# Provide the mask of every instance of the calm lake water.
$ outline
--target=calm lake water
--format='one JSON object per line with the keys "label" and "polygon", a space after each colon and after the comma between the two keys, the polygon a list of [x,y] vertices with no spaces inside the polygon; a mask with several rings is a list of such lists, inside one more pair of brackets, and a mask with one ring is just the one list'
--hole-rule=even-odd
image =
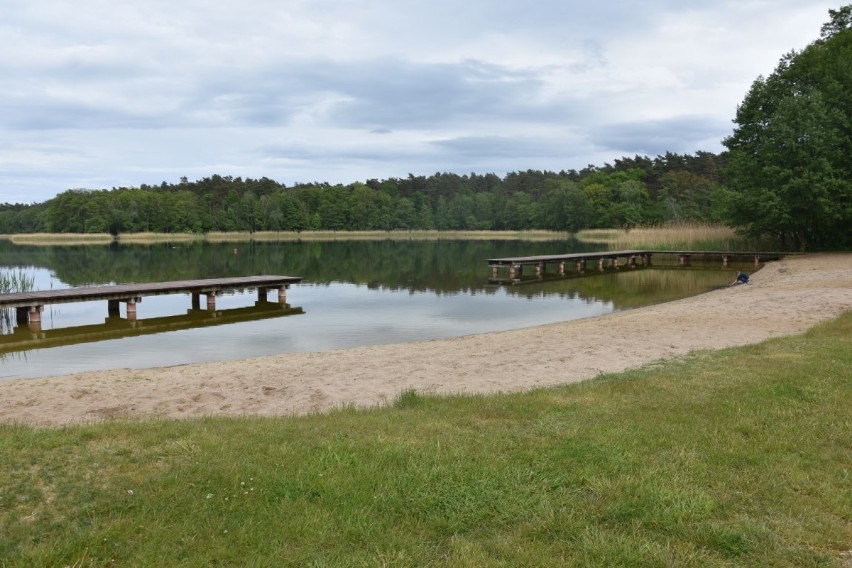
{"label": "calm lake water", "polygon": [[[593,316],[694,295],[729,284],[737,267],[722,268],[716,263],[681,268],[656,257],[652,268],[623,268],[601,274],[589,269],[584,277],[549,278],[512,286],[490,285],[487,258],[595,251],[594,247],[571,241],[392,241],[388,240],[291,243],[177,244],[46,247],[16,246],[0,241],[0,271],[23,270],[34,276],[36,289],[45,290],[81,286],[268,274],[304,277],[304,282],[289,288],[287,298],[292,316],[274,308],[253,308],[258,297],[254,290],[217,297],[217,319],[203,313],[187,314],[191,304],[189,295],[145,297],[137,308],[140,325],[135,329],[123,319],[107,321],[106,301],[46,306],[42,318],[42,338],[35,341],[27,328],[14,329],[14,314],[5,314],[0,337],[0,379],[39,377],[98,369],[167,366],[293,352],[314,351],[442,338],[512,329]],[[161,332],[138,336],[142,329]]]}

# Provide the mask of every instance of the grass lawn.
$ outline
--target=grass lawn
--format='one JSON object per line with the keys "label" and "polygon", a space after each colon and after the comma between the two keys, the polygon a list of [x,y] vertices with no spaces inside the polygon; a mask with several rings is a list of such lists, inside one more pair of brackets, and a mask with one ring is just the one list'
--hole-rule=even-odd
{"label": "grass lawn", "polygon": [[55,429],[0,425],[0,566],[770,566],[850,566],[852,553],[852,312],[805,334],[741,348],[709,352],[571,386],[507,395],[438,398],[407,391],[391,408],[279,419],[244,418],[110,423]]}

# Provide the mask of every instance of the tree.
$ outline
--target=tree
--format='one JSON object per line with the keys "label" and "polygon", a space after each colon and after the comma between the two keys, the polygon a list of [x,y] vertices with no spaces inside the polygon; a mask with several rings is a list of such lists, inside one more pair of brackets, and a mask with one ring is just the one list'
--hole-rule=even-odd
{"label": "tree", "polygon": [[712,197],[717,188],[710,179],[686,170],[670,171],[661,176],[657,200],[660,210],[661,220],[680,222],[685,219],[700,220],[712,220]]}
{"label": "tree", "polygon": [[588,216],[584,223],[586,227],[631,227],[641,224],[645,218],[648,198],[648,193],[642,180],[645,171],[637,168],[616,171],[609,168],[589,174],[581,183],[588,209]]}
{"label": "tree", "polygon": [[729,161],[727,169],[726,216],[729,222],[752,236],[773,235],[779,238],[783,246],[789,243],[800,249],[852,246],[852,90],[852,5],[831,12],[831,21],[822,27],[822,37],[799,52],[791,52],[783,57],[771,76],[756,80],[737,111],[735,132],[723,142],[729,150]]}
{"label": "tree", "polygon": [[827,39],[845,30],[852,28],[852,5],[848,5],[836,10],[829,9],[830,21],[823,25],[821,29],[821,39]]}

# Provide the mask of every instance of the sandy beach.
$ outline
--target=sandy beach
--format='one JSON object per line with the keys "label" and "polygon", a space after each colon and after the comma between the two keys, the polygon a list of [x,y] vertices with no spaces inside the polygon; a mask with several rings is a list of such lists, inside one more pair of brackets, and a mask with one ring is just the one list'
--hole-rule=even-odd
{"label": "sandy beach", "polygon": [[403,390],[439,393],[480,393],[517,391],[580,381],[605,373],[632,368],[699,349],[714,349],[759,342],[768,338],[801,333],[821,321],[831,319],[852,308],[852,254],[814,254],[768,263],[750,277],[752,282],[677,301],[586,319],[510,331],[451,339],[311,353],[287,354],[244,360],[139,370],[119,369],[48,378],[0,381],[0,421],[47,426],[76,424],[102,420],[159,417],[187,418],[209,415],[295,415],[322,411],[343,405],[374,406],[390,402]]}

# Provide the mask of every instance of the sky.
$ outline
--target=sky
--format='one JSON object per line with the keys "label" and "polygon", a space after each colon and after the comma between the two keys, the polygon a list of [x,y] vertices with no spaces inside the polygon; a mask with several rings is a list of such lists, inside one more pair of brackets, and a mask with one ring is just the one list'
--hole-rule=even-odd
{"label": "sky", "polygon": [[782,55],[818,39],[821,26],[840,5],[810,0],[593,0],[133,0],[4,0],[0,35],[0,203],[40,203],[70,188],[106,189],[200,179],[214,174],[271,179],[290,185],[308,182],[342,183],[445,172],[501,175],[529,169],[559,171],[609,163],[624,156],[722,151],[721,140],[732,132],[736,109],[756,77],[772,73]]}

